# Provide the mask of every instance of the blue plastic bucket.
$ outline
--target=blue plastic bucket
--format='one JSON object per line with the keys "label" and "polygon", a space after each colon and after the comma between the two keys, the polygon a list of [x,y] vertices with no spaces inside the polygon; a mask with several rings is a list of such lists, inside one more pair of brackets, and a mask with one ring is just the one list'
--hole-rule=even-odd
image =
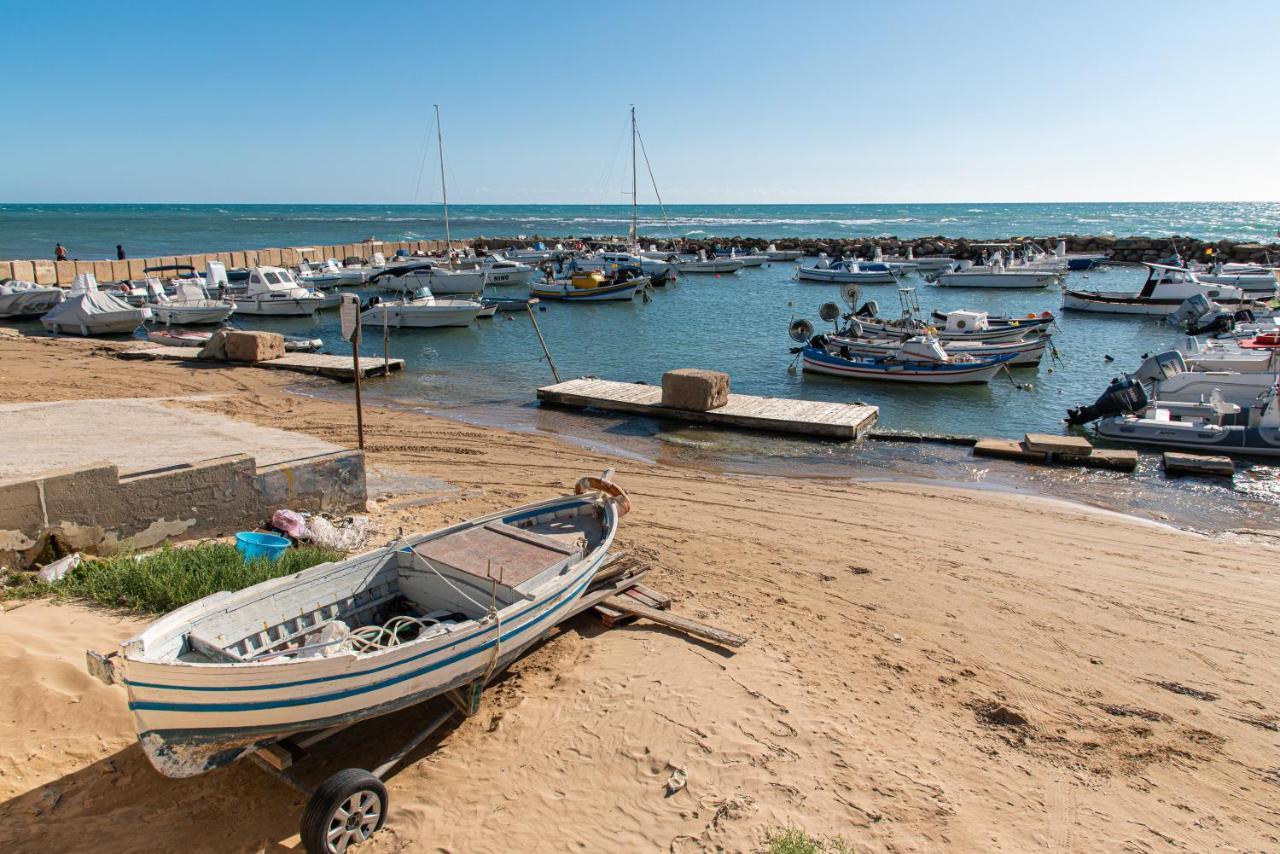
{"label": "blue plastic bucket", "polygon": [[236,534],[237,547],[246,562],[265,557],[269,560],[277,560],[290,545],[290,540],[273,534],[253,532],[240,532]]}

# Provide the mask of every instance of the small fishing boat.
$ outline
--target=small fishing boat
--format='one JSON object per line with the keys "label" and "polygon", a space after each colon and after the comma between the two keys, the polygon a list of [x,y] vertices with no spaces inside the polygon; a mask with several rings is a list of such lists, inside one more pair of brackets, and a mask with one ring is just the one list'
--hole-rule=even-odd
{"label": "small fishing boat", "polygon": [[605,561],[621,518],[629,509],[628,497],[606,474],[580,480],[574,494],[491,514],[409,538],[340,562],[326,563],[232,593],[219,592],[161,617],[108,656],[90,652],[89,669],[102,680],[125,685],[140,745],[155,768],[168,777],[189,777],[219,768],[291,734],[351,724],[417,704],[458,687],[485,683],[569,615]]}
{"label": "small fishing boat", "polygon": [[[331,300],[310,289],[301,287],[288,270],[278,267],[258,266],[251,269],[245,293],[236,296],[234,313],[238,315],[275,316],[313,316],[315,312]],[[342,296],[335,294],[338,299]]]}
{"label": "small fishing boat", "polygon": [[151,342],[165,346],[196,348],[203,347],[212,338],[212,333],[187,330],[159,329],[161,330],[148,330],[147,337]]}
{"label": "small fishing boat", "polygon": [[44,287],[31,282],[10,280],[0,283],[0,318],[18,318],[37,317],[48,312],[64,299],[64,290],[59,287]]}
{"label": "small fishing boat", "polygon": [[881,355],[860,354],[822,335],[807,337],[813,330],[807,321],[796,321],[791,327],[791,337],[803,345],[792,351],[800,354],[805,372],[819,373],[854,379],[930,384],[985,383],[1017,356],[1013,353],[981,357],[965,354],[949,355],[936,337],[925,335],[915,336],[897,344],[894,350]]}
{"label": "small fishing boat", "polygon": [[120,299],[99,289],[96,279],[91,273],[81,273],[76,275],[73,285],[62,302],[58,303],[47,313],[41,317],[41,324],[51,332],[86,336],[132,334],[137,327],[153,316],[149,308],[132,306]]}
{"label": "small fishing boat", "polygon": [[227,320],[236,309],[236,304],[228,300],[216,300],[209,297],[201,281],[194,279],[182,279],[177,282],[175,296],[169,297],[159,279],[147,278],[146,286],[150,298],[149,305],[157,321],[166,325],[208,325],[219,324]]}
{"label": "small fishing boat", "polygon": [[896,284],[904,273],[886,264],[875,262],[860,262],[846,259],[842,259],[832,262],[826,254],[822,252],[814,265],[800,265],[795,274],[797,279],[806,281],[869,284]]}
{"label": "small fishing boat", "polygon": [[494,309],[507,312],[518,311],[525,311],[529,306],[537,304],[540,301],[536,298],[522,298],[512,299],[504,298],[484,297],[481,301],[484,305],[493,307]]}
{"label": "small fishing boat", "polygon": [[721,258],[727,258],[742,261],[744,268],[755,267],[761,266],[770,260],[765,253],[740,252],[736,249],[731,249],[727,254],[718,254],[714,257]]}
{"label": "small fishing boat", "polygon": [[[966,355],[984,358],[1000,355],[1010,354],[1014,356],[1008,363],[1010,367],[1037,366],[1049,348],[1052,339],[1048,336],[1035,336],[1027,339],[1004,342],[970,341],[953,339],[940,342],[943,349],[949,356]],[[826,336],[830,349],[861,355],[882,356],[893,355],[902,345],[903,339],[899,337],[863,337],[857,334],[859,329],[856,320],[851,322],[850,327],[836,334]]]}
{"label": "small fishing boat", "polygon": [[970,310],[956,310],[944,313],[934,312],[935,321],[927,323],[921,318],[913,295],[900,295],[906,304],[899,318],[880,317],[878,303],[869,300],[853,314],[866,336],[878,335],[904,338],[922,334],[931,334],[943,341],[1009,342],[1040,335],[1050,334],[1053,315],[1024,320],[1013,319],[1003,324],[991,324],[985,312]]}
{"label": "small fishing boat", "polygon": [[639,290],[648,286],[650,278],[623,268],[611,277],[600,271],[575,271],[567,281],[559,279],[532,285],[530,289],[531,296],[540,299],[574,302],[605,301],[615,300],[622,301],[631,300]]}
{"label": "small fishing boat", "polygon": [[792,261],[799,260],[803,255],[803,251],[798,249],[784,250],[779,250],[776,245],[771,243],[764,252],[765,256],[771,261]]}
{"label": "small fishing boat", "polygon": [[[976,314],[980,314],[985,318],[983,322],[988,329],[1012,328],[1046,328],[1056,322],[1056,316],[1051,312],[1046,310],[1038,314],[1034,313],[1019,316],[1007,315],[992,315],[985,312],[970,312]],[[946,324],[949,318],[949,313],[934,310],[930,315],[935,321]]]}
{"label": "small fishing boat", "polygon": [[413,292],[412,296],[404,295],[401,299],[384,301],[376,297],[371,298],[370,304],[361,314],[361,323],[368,327],[387,326],[391,328],[417,328],[466,327],[487,308],[476,300],[435,297],[429,288],[424,286]]}
{"label": "small fishing boat", "polygon": [[[208,343],[214,333],[189,330],[162,329],[148,331],[147,336],[148,340],[164,346],[199,348]],[[289,352],[308,352],[320,350],[323,346],[323,340],[319,338],[300,336],[282,336],[284,340],[284,349]]]}
{"label": "small fishing boat", "polygon": [[1148,275],[1143,287],[1138,293],[1126,293],[1068,290],[1063,291],[1063,309],[1101,313],[1148,315],[1158,316],[1172,314],[1189,298],[1199,295],[1224,307],[1233,309],[1247,307],[1252,301],[1241,288],[1205,284],[1198,279],[1197,275],[1181,267],[1147,262]]}

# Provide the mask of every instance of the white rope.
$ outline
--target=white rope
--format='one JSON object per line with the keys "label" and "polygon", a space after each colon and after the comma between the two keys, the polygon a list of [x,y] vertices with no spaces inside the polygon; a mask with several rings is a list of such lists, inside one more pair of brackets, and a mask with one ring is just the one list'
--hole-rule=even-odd
{"label": "white rope", "polygon": [[416,560],[420,561],[458,594],[474,605],[484,611],[487,607],[480,603],[471,597],[455,585],[429,562],[410,547],[410,552]]}

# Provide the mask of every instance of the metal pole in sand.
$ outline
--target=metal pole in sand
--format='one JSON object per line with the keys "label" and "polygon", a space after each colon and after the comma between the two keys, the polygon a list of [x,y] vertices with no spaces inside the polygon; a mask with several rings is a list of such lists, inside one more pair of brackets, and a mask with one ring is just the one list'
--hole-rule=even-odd
{"label": "metal pole in sand", "polygon": [[532,308],[532,304],[526,302],[526,308],[531,319],[535,331],[551,370],[555,381],[558,385],[561,381],[544,338],[541,332]]}
{"label": "metal pole in sand", "polygon": [[358,296],[350,294],[343,294],[340,309],[341,335],[351,342],[354,374],[358,446],[360,450],[364,450],[364,444],[361,387],[361,371],[359,357],[359,347],[361,335],[360,310],[360,301]]}

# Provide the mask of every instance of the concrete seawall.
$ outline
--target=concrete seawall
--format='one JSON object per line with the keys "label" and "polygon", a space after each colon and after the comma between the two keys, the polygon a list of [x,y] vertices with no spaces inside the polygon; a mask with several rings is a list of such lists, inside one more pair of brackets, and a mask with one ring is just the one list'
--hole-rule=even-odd
{"label": "concrete seawall", "polygon": [[188,264],[202,272],[208,260],[220,261],[230,268],[259,265],[292,266],[306,260],[319,262],[331,257],[340,260],[350,257],[370,259],[376,251],[389,258],[398,250],[433,252],[444,251],[445,241],[367,241],[356,243],[226,251],[169,256],[134,258],[123,261],[101,260],[81,260],[57,262],[46,260],[0,260],[0,281],[11,279],[30,281],[43,285],[71,285],[77,273],[91,273],[101,282],[143,279],[145,267],[180,264]]}

